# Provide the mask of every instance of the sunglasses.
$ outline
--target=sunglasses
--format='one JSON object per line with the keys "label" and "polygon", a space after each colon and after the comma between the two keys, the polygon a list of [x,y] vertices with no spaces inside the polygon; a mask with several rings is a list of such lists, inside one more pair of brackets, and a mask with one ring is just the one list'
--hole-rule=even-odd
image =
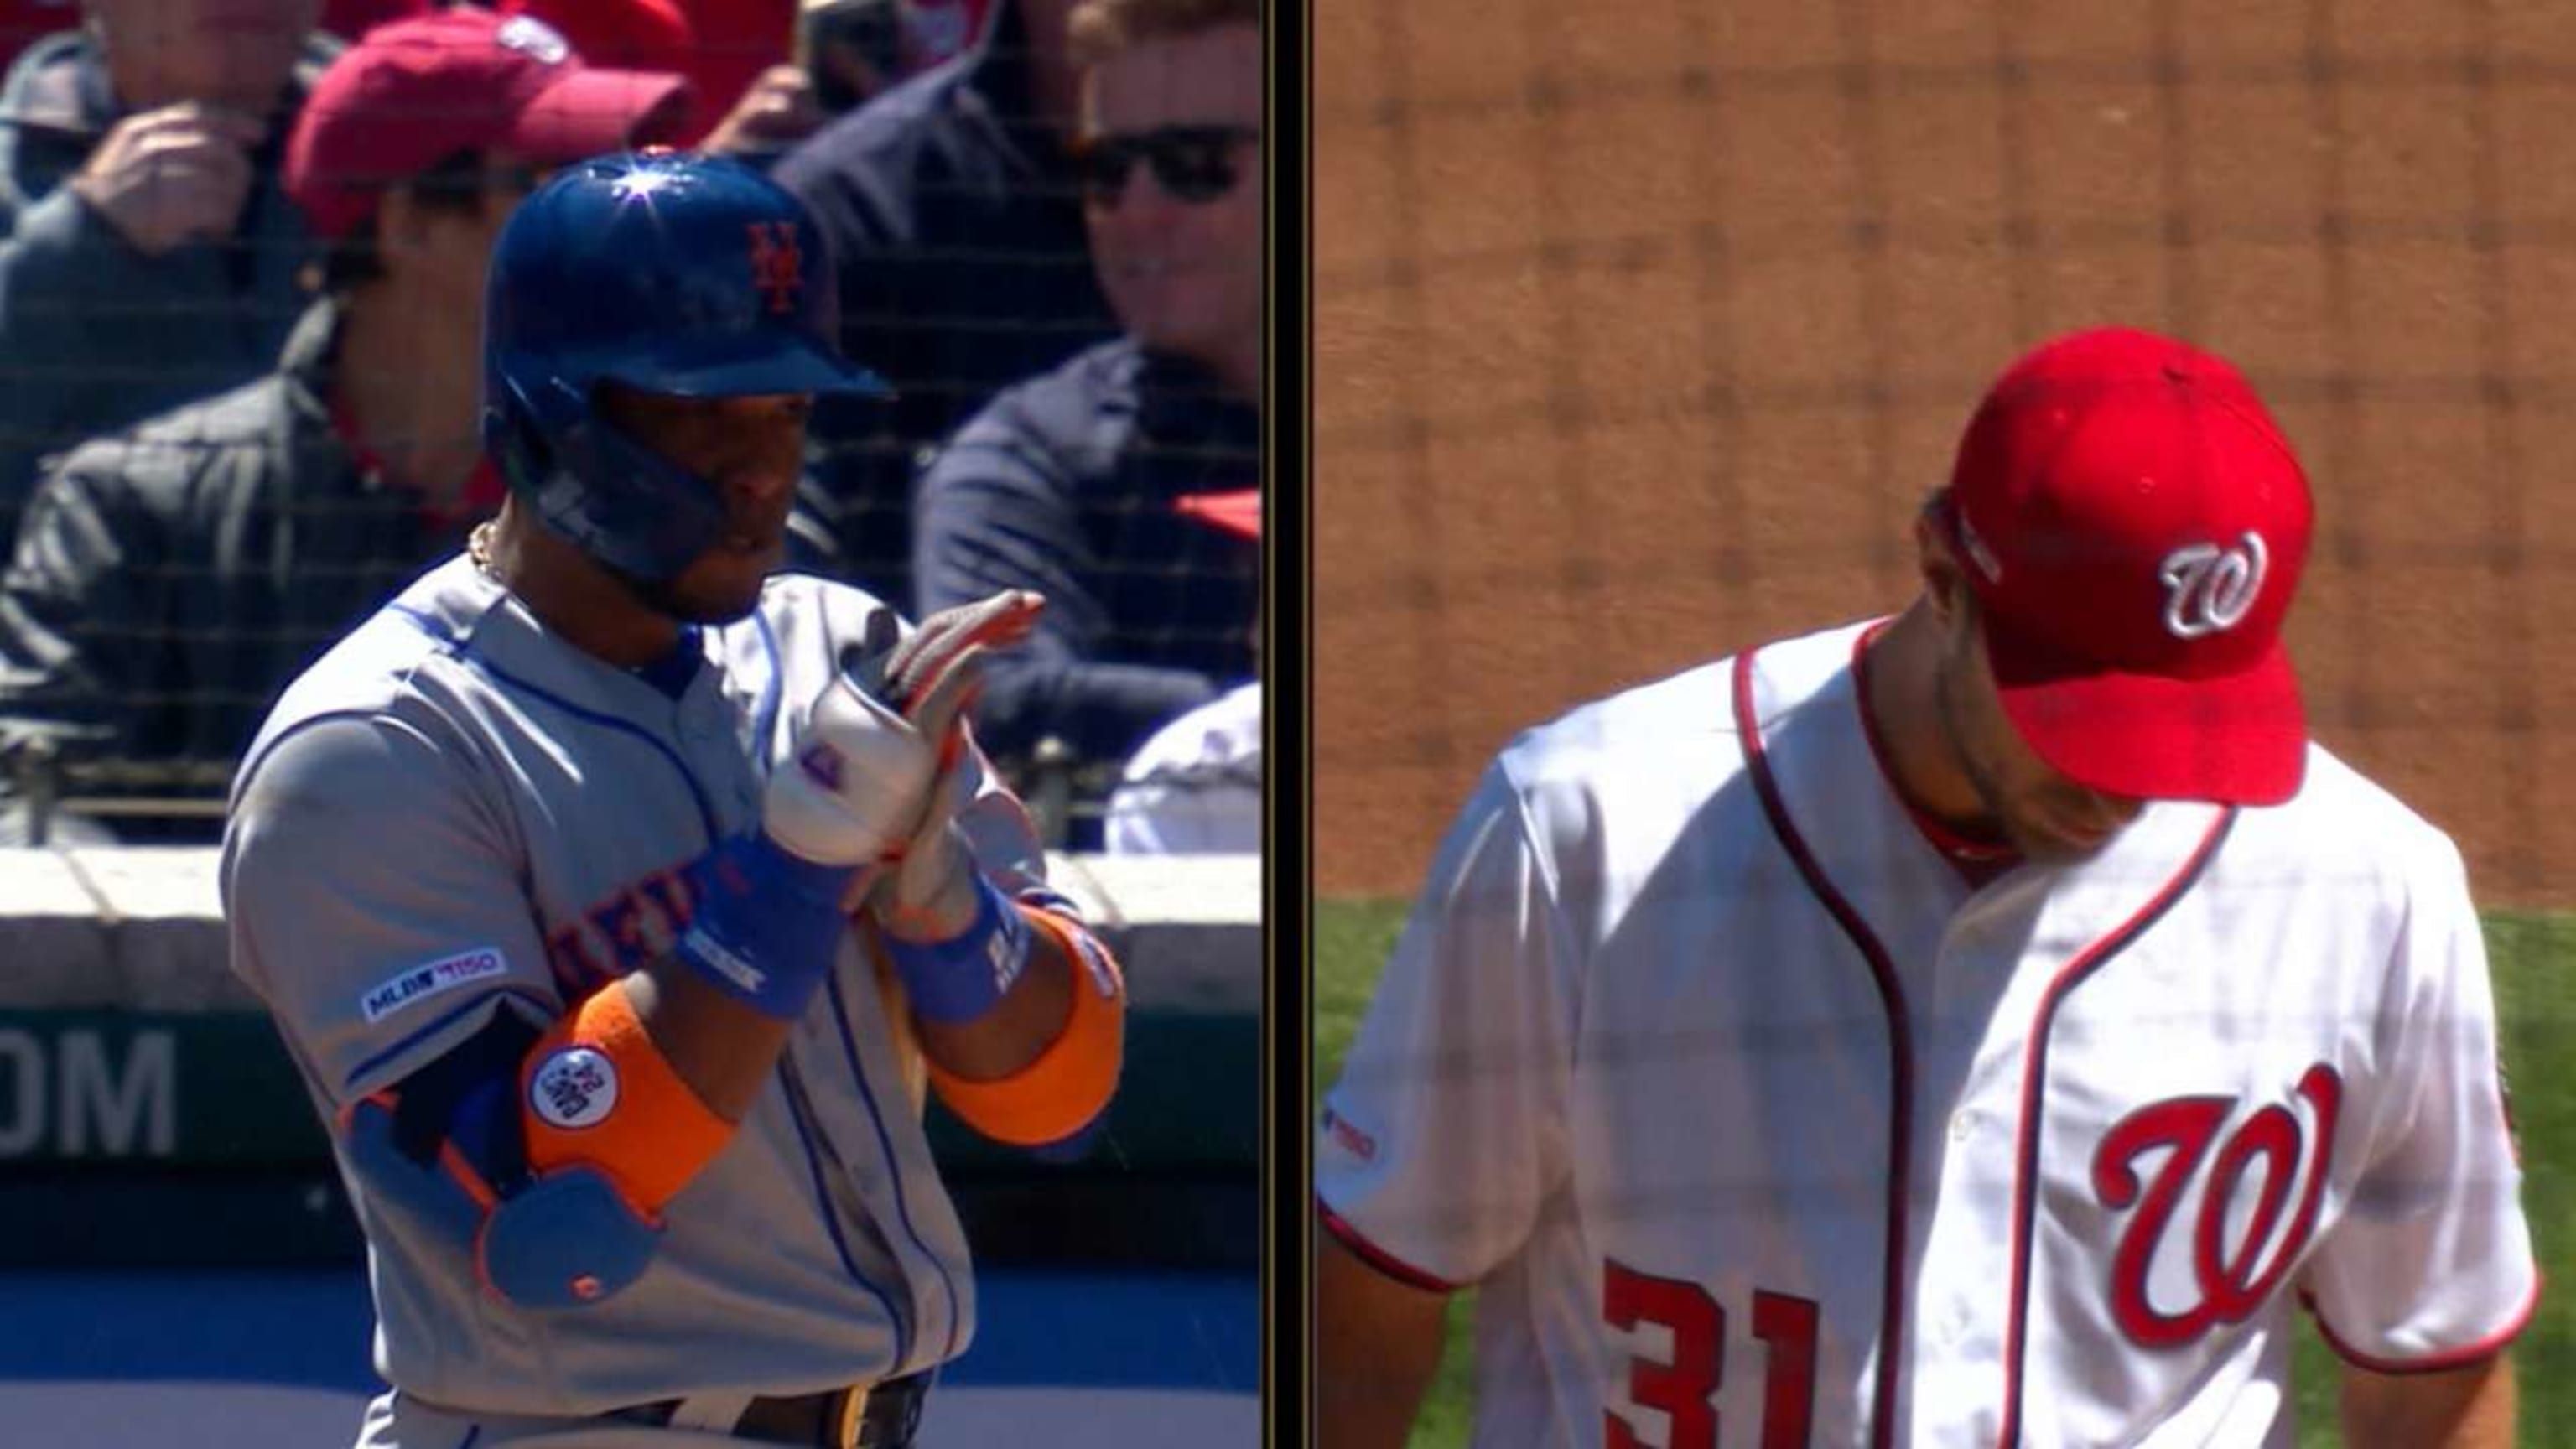
{"label": "sunglasses", "polygon": [[1074,156],[1086,195],[1095,204],[1114,208],[1123,196],[1130,177],[1140,161],[1150,168],[1160,191],[1185,204],[1205,206],[1229,194],[1242,178],[1235,152],[1260,136],[1256,128],[1233,125],[1177,125],[1133,133],[1103,135],[1080,142]]}

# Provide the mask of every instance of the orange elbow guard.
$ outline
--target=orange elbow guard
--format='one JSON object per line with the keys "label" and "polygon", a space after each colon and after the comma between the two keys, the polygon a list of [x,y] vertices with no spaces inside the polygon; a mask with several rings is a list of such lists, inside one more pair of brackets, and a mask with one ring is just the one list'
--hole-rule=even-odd
{"label": "orange elbow guard", "polygon": [[1125,1005],[1119,969],[1106,950],[1083,929],[1046,910],[1022,906],[1024,918],[1063,952],[1072,974],[1072,1004],[1063,1030],[1031,1063],[1010,1077],[986,1081],[967,1080],[945,1071],[934,1061],[925,1063],[932,1084],[943,1102],[970,1126],[993,1140],[1014,1146],[1039,1147],[1069,1139],[1099,1116],[1114,1091],[1122,1060]]}
{"label": "orange elbow guard", "polygon": [[722,1150],[735,1129],[700,1100],[651,1040],[622,987],[611,982],[557,1023],[528,1053],[521,1073],[528,1161],[537,1172],[577,1166],[593,1168],[607,1176],[634,1209],[654,1215]]}

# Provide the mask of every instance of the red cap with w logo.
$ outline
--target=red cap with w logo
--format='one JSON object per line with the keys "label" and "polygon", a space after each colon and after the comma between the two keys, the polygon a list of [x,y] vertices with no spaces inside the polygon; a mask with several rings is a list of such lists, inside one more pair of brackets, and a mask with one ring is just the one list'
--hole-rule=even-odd
{"label": "red cap with w logo", "polygon": [[2131,329],[2099,329],[2060,337],[2024,356],[1993,385],[1963,435],[1942,514],[1977,601],[2004,713],[2042,759],[2079,784],[2118,795],[2262,805],[2290,799],[2301,781],[2307,734],[2297,683],[2279,635],[2308,552],[2313,509],[2304,472],[2284,435],[2243,376],[2225,360],[2166,337]]}

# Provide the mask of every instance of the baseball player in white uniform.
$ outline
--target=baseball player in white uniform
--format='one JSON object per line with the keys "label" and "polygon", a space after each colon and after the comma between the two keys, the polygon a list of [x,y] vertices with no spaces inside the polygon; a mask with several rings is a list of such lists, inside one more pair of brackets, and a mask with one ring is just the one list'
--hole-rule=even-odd
{"label": "baseball player in white uniform", "polygon": [[2059,338],[2016,363],[1989,392],[1917,528],[1922,592],[1902,614],[1765,646],[1580,709],[1518,738],[1492,764],[1449,834],[1323,1114],[1318,1147],[1321,1442],[1345,1449],[1401,1444],[1438,1353],[1447,1294],[1478,1287],[1475,1445],[1784,1449],[1800,1446],[2290,1446],[2289,1338],[2302,1305],[2345,1362],[2344,1431],[2356,1446],[2510,1445],[2514,1383],[2503,1349],[2530,1317],[2538,1287],[2498,1072],[2490,981],[2460,857],[2447,837],[2310,740],[2280,633],[2310,541],[2310,499],[2298,460],[2250,386],[2222,359],[2154,334],[2108,329]]}
{"label": "baseball player in white uniform", "polygon": [[918,1116],[925,1090],[1000,1142],[1068,1151],[1100,1118],[1118,1075],[1123,1002],[1114,965],[1046,877],[1030,824],[956,723],[988,651],[1024,635],[1039,600],[1011,593],[907,627],[871,597],[777,568],[812,394],[874,385],[836,355],[826,261],[809,217],[785,191],[735,163],[662,153],[573,166],[516,209],[493,255],[486,329],[485,438],[513,492],[469,552],[422,577],[290,686],[238,772],[221,870],[236,969],[266,1001],[325,1118],[368,1243],[383,1394],[357,1436],[366,1449],[784,1444],[882,1449],[911,1444],[929,1377],[968,1345],[976,1319],[967,1247]]}

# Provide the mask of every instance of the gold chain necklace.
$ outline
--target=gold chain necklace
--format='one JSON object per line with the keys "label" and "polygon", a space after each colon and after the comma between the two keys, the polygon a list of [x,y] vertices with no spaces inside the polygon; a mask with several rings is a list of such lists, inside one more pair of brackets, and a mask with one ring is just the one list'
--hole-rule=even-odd
{"label": "gold chain necklace", "polygon": [[469,558],[479,572],[498,583],[499,576],[490,556],[491,539],[494,529],[494,523],[488,520],[477,525],[469,534],[468,545]]}

